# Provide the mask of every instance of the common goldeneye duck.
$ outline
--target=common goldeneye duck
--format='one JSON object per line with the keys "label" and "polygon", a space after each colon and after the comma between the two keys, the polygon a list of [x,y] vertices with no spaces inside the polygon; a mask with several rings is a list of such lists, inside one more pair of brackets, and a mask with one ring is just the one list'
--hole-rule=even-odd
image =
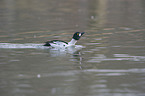
{"label": "common goldeneye duck", "polygon": [[66,47],[75,45],[75,44],[77,41],[78,40],[82,37],[81,36],[86,32],[75,32],[73,36],[71,41],[70,42],[60,41],[62,40],[57,40],[47,41],[44,46],[58,47]]}

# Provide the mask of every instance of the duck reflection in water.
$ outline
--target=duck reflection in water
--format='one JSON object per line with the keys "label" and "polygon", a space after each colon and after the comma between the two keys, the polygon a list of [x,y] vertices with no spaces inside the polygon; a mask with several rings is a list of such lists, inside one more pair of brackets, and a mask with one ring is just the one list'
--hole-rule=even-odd
{"label": "duck reflection in water", "polygon": [[69,54],[73,54],[75,56],[76,55],[80,55],[80,51],[81,51],[83,47],[84,49],[84,47],[80,45],[76,45],[74,46],[65,47],[57,48],[58,47],[53,48],[49,48],[48,50],[50,54],[50,56],[54,57],[59,56],[67,56]]}
{"label": "duck reflection in water", "polygon": [[82,58],[81,53],[82,55],[81,51],[83,47],[84,48],[83,46],[79,45],[74,45],[76,46],[72,46],[63,48],[52,48],[46,49],[49,51],[49,55],[50,57],[54,57],[57,58],[57,57],[62,60],[64,59],[62,58],[68,58],[66,59],[70,62],[78,62],[74,64],[78,64],[75,66],[81,70],[82,70],[82,65],[83,67],[82,62]]}

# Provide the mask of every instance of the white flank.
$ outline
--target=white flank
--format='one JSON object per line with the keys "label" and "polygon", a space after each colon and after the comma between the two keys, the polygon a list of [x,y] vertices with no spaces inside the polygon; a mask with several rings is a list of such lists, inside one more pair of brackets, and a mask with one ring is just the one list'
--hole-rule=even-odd
{"label": "white flank", "polygon": [[53,47],[67,47],[68,45],[66,43],[57,41],[49,44]]}

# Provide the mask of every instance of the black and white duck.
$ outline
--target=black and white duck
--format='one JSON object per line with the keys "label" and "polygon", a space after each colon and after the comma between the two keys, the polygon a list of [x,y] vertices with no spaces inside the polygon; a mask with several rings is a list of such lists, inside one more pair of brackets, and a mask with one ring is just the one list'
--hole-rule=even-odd
{"label": "black and white duck", "polygon": [[74,46],[76,43],[81,37],[85,32],[75,32],[73,36],[71,41],[70,42],[66,42],[61,40],[56,40],[48,41],[43,45],[45,46],[58,47],[63,47]]}

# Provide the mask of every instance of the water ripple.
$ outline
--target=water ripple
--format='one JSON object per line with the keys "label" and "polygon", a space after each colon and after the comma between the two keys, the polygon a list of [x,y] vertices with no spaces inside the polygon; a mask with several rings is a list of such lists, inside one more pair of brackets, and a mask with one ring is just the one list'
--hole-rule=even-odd
{"label": "water ripple", "polygon": [[97,54],[96,57],[91,57],[91,59],[86,62],[88,62],[101,63],[99,62],[106,61],[125,61],[123,60],[132,61],[145,61],[145,56],[131,56],[128,54],[113,54],[114,57],[110,58],[106,56],[103,54]]}
{"label": "water ripple", "polygon": [[115,75],[118,73],[144,73],[145,72],[145,68],[140,69],[135,68],[131,69],[126,69],[128,70],[120,69],[116,70],[108,69],[88,69],[84,71],[91,72],[95,72],[108,73],[117,73]]}

